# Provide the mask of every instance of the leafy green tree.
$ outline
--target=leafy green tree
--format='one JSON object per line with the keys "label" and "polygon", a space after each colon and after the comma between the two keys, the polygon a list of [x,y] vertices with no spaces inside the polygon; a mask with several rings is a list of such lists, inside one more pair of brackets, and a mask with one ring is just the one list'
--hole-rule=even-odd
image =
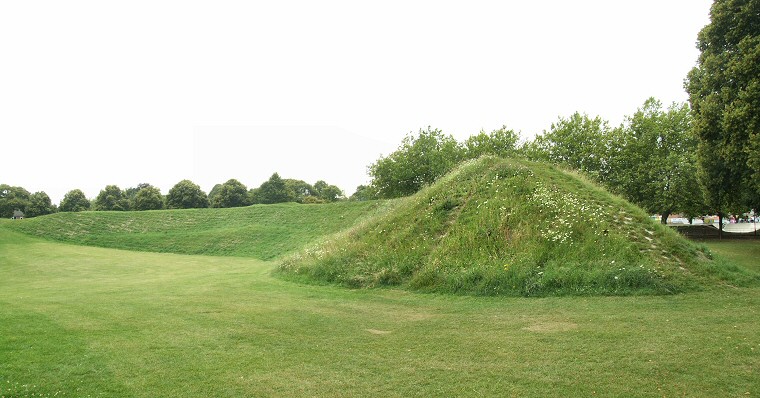
{"label": "leafy green tree", "polygon": [[334,202],[345,198],[342,190],[338,187],[334,185],[329,185],[322,190],[321,191],[319,197],[324,200],[328,202]]}
{"label": "leafy green tree", "polygon": [[477,158],[483,155],[493,155],[501,157],[506,157],[514,155],[516,151],[516,145],[520,136],[512,130],[508,130],[506,126],[502,126],[502,128],[493,131],[489,134],[481,130],[479,134],[470,136],[464,143],[465,157],[469,159]]}
{"label": "leafy green tree", "polygon": [[34,217],[53,213],[55,210],[50,198],[45,192],[36,192],[30,195],[30,202],[26,210],[25,215],[28,217]]}
{"label": "leafy green tree", "polygon": [[360,201],[373,200],[378,199],[378,195],[371,186],[365,185],[359,185],[354,193],[350,196],[349,200]]}
{"label": "leafy green tree", "polygon": [[694,128],[698,141],[698,153],[701,181],[704,186],[708,203],[721,219],[728,209],[759,205],[760,191],[760,0],[715,0],[710,11],[711,22],[699,32],[697,47],[701,51],[697,66],[690,71],[685,83],[695,117]]}
{"label": "leafy green tree", "polygon": [[262,204],[261,198],[259,194],[260,190],[259,188],[250,188],[247,195],[248,197],[248,202],[252,204]]}
{"label": "leafy green tree", "polygon": [[381,198],[391,198],[411,195],[450,171],[458,163],[463,159],[463,152],[458,142],[450,135],[443,134],[441,130],[428,128],[420,131],[416,136],[410,134],[406,136],[397,150],[386,157],[382,157],[369,167],[373,187]]}
{"label": "leafy green tree", "polygon": [[160,210],[164,208],[164,198],[158,188],[148,184],[144,184],[136,193],[133,200],[133,209],[138,211],[151,210]]}
{"label": "leafy green tree", "polygon": [[314,188],[315,194],[318,198],[326,202],[334,202],[344,197],[342,190],[338,187],[334,185],[330,185],[323,180],[319,180],[314,184]]}
{"label": "leafy green tree", "polygon": [[615,131],[614,141],[620,149],[612,153],[608,160],[610,165],[610,177],[605,183],[612,189],[651,213],[661,214],[661,221],[665,223],[669,215],[675,212],[680,212],[692,215],[701,214],[706,210],[701,189],[698,182],[695,153],[697,144],[692,134],[692,116],[687,104],[672,104],[666,111],[662,109],[662,104],[654,98],[649,98],[633,116],[628,118],[625,125]]}
{"label": "leafy green tree", "polygon": [[284,179],[285,185],[288,192],[289,201],[293,201],[303,203],[306,198],[310,197],[314,197],[316,194],[315,188],[311,185],[302,180],[290,179]]}
{"label": "leafy green tree", "polygon": [[207,208],[209,204],[208,198],[205,192],[196,184],[189,180],[182,180],[173,186],[170,190],[166,198],[167,204],[167,208],[172,209],[203,208]]}
{"label": "leafy green tree", "polygon": [[644,105],[619,128],[610,129],[606,121],[577,113],[568,118],[562,118],[526,147],[525,151],[530,158],[564,165],[585,172],[612,191],[620,194],[650,212],[661,214],[664,221],[672,212],[681,212],[692,215],[702,214],[705,210],[702,192],[697,181],[697,171],[695,164],[696,143],[691,132],[691,114],[687,104],[673,104],[666,112],[662,108],[662,103],[651,97]]}
{"label": "leafy green tree", "polygon": [[256,194],[257,203],[269,204],[286,202],[294,200],[289,193],[286,185],[283,179],[279,175],[278,173],[274,173],[269,180],[261,184]]}
{"label": "leafy green tree", "polygon": [[211,207],[215,207],[212,205],[211,206],[212,198],[218,195],[222,187],[222,184],[215,184],[209,192],[208,195],[209,200]]}
{"label": "leafy green tree", "polygon": [[62,212],[76,212],[89,210],[91,206],[91,202],[87,199],[85,195],[82,191],[78,189],[74,189],[66,193],[60,204],[59,209]]}
{"label": "leafy green tree", "polygon": [[315,196],[320,196],[321,191],[329,186],[324,180],[318,180],[313,186],[314,189],[313,194]]}
{"label": "leafy green tree", "polygon": [[138,192],[143,189],[148,187],[152,187],[152,185],[148,183],[141,183],[136,186],[127,188],[123,191],[124,195],[127,199],[129,204],[129,209],[134,210],[135,208],[135,200]]}
{"label": "leafy green tree", "polygon": [[27,212],[27,208],[30,204],[30,193],[25,189],[21,187],[6,185],[8,184],[0,184],[0,217],[9,218],[13,216],[14,210],[19,210],[25,213]]}
{"label": "leafy green tree", "polygon": [[222,184],[218,184],[214,187],[209,195],[210,206],[217,208],[240,207],[249,205],[248,196],[248,191],[247,187],[236,179],[231,179]]}
{"label": "leafy green tree", "polygon": [[128,199],[131,203],[133,203],[136,196],[139,191],[145,188],[153,186],[151,184],[147,183],[140,183],[135,187],[131,187],[124,190],[124,194]]}
{"label": "leafy green tree", "polygon": [[129,202],[123,191],[117,185],[108,185],[99,193],[95,200],[95,210],[104,211],[124,211],[129,210]]}
{"label": "leafy green tree", "polygon": [[607,122],[598,117],[591,118],[587,115],[576,112],[568,118],[560,117],[558,121],[552,124],[549,130],[536,137],[534,141],[526,146],[525,150],[529,158],[536,160],[547,161],[557,164],[562,164],[584,172],[601,181],[605,180],[610,171],[606,156],[614,150],[612,144],[609,140],[611,131]]}

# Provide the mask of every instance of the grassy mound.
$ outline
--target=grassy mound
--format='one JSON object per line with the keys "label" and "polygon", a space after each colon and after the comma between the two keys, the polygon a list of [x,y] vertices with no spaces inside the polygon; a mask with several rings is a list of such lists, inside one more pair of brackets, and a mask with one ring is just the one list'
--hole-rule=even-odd
{"label": "grassy mound", "polygon": [[692,289],[722,280],[732,283],[744,283],[758,278],[747,271],[711,260],[709,250],[695,245],[653,221],[639,208],[576,175],[547,165],[515,160],[483,158],[464,164],[438,182],[415,195],[400,201],[393,210],[361,223],[323,243],[286,258],[278,271],[296,279],[323,281],[357,287],[396,285],[422,291],[492,295],[631,294],[668,294]]}
{"label": "grassy mound", "polygon": [[287,204],[259,205],[241,208],[172,210],[135,212],[97,212],[65,213],[5,223],[8,228],[31,235],[76,244],[141,251],[249,257],[269,260],[300,249],[325,235],[334,233],[355,224],[358,220],[383,206],[383,202],[342,202],[322,205]]}

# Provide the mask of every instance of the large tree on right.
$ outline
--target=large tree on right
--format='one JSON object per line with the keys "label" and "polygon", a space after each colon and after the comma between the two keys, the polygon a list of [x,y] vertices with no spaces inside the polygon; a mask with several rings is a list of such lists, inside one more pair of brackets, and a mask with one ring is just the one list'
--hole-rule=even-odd
{"label": "large tree on right", "polygon": [[757,208],[760,203],[760,0],[716,0],[711,7],[711,22],[699,33],[697,45],[701,53],[696,67],[690,71],[685,83],[694,115],[694,130],[698,139],[698,156],[701,172],[701,180],[706,190],[706,201],[719,216],[740,209]]}

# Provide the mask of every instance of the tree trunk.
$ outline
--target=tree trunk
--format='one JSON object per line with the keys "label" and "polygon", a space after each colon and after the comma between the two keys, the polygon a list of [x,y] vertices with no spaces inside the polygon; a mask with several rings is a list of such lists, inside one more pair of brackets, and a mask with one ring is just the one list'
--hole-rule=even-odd
{"label": "tree trunk", "polygon": [[719,221],[719,239],[722,240],[723,234],[723,216],[721,212],[718,213]]}
{"label": "tree trunk", "polygon": [[670,212],[666,212],[662,214],[661,215],[661,224],[666,225],[667,223],[668,218],[670,214]]}

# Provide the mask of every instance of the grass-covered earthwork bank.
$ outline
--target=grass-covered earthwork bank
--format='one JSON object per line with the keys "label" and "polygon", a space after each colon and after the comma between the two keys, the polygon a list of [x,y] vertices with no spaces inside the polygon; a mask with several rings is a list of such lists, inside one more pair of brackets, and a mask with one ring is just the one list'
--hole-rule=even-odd
{"label": "grass-covered earthwork bank", "polygon": [[14,230],[48,239],[85,245],[143,251],[246,257],[268,260],[300,248],[326,235],[343,229],[353,224],[360,218],[388,205],[383,202],[372,201],[368,202],[343,202],[326,205],[305,205],[293,203],[232,208],[171,210],[132,212],[98,212],[60,213],[9,224]]}
{"label": "grass-covered earthwork bank", "polygon": [[[248,258],[149,253],[70,245],[22,235],[7,229],[10,221],[2,221],[0,231],[0,397],[176,397],[199,396],[230,397],[251,396],[410,397],[493,396],[742,397],[760,394],[760,289],[752,287],[717,286],[694,293],[666,296],[505,298],[419,294],[397,289],[347,289],[335,286],[301,285],[270,276],[277,263]],[[757,242],[740,242],[743,255],[734,258],[744,266],[757,268]]]}
{"label": "grass-covered earthwork bank", "polygon": [[491,157],[487,157],[463,163],[451,173],[415,195],[402,199],[393,209],[361,222],[348,230],[286,258],[279,271],[296,280],[320,280],[355,287],[380,286],[399,286],[419,291],[514,296],[668,294],[696,290],[716,284],[743,286],[758,283],[758,275],[712,257],[704,246],[692,243],[665,227],[654,222],[639,208],[575,174],[544,164]]}

